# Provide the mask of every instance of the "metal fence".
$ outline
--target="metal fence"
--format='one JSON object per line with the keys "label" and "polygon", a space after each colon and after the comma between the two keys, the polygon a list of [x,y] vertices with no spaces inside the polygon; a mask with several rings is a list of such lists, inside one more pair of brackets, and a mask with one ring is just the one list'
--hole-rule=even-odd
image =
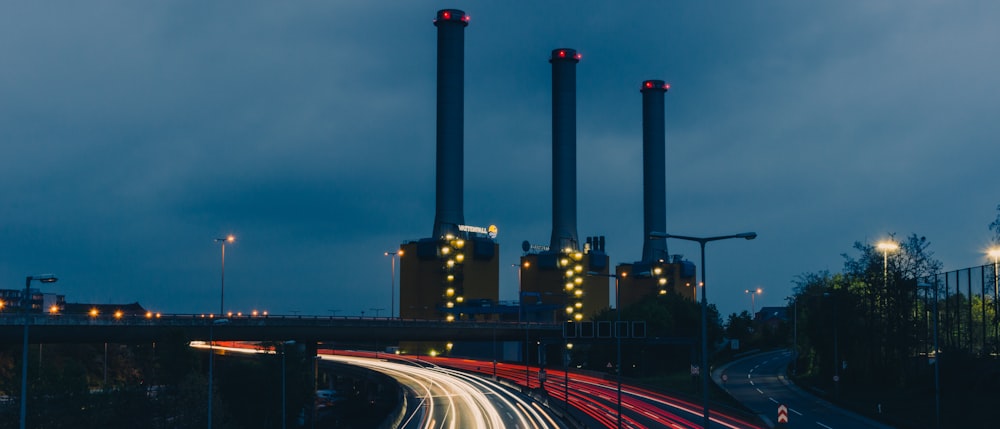
{"label": "metal fence", "polygon": [[934,300],[936,296],[939,348],[945,350],[962,351],[970,355],[984,357],[1000,357],[1000,306],[997,263],[940,273],[920,279],[918,296],[914,306],[917,318],[926,328],[922,339],[925,346],[925,352],[931,351],[934,325]]}

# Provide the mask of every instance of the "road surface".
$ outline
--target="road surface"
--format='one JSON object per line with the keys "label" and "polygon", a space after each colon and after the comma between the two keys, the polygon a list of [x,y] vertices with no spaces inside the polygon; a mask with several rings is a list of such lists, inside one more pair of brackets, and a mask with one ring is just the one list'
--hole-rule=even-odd
{"label": "road surface", "polygon": [[[886,428],[890,427],[851,412],[843,410],[796,387],[786,377],[786,369],[792,358],[791,351],[784,350],[754,355],[731,363],[716,370],[713,374],[713,379],[736,399],[771,425],[777,424],[778,405],[786,405],[788,419],[787,428],[829,429]],[[723,383],[722,375],[728,379]]]}

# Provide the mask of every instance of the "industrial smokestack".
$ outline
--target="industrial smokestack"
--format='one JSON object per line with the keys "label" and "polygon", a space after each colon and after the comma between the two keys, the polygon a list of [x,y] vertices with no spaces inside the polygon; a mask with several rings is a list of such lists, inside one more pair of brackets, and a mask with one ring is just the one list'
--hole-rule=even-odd
{"label": "industrial smokestack", "polygon": [[667,240],[653,240],[649,238],[650,232],[655,231],[661,232],[666,231],[665,174],[665,154],[664,95],[670,88],[663,80],[646,80],[642,84],[643,164],[644,218],[644,241],[642,261],[649,263],[668,259]]}
{"label": "industrial smokestack", "polygon": [[553,227],[550,248],[553,252],[569,248],[578,251],[576,187],[576,65],[581,57],[574,49],[553,49],[550,60],[552,67],[552,140],[553,144],[552,163],[553,185],[552,202]]}
{"label": "industrial smokestack", "polygon": [[458,225],[464,224],[463,204],[463,190],[464,152],[463,148],[464,126],[464,30],[470,19],[463,11],[454,9],[438,10],[434,24],[438,29],[437,86],[436,208],[434,228],[432,237],[437,238],[450,234],[458,235]]}

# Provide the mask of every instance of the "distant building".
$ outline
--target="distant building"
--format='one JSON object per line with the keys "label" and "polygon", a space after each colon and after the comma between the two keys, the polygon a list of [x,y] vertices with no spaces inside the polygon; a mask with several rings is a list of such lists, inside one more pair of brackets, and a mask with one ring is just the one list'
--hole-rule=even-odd
{"label": "distant building", "polygon": [[761,325],[765,325],[773,330],[778,328],[780,324],[784,323],[788,321],[788,316],[787,307],[762,307],[754,316],[754,320]]}
{"label": "distant building", "polygon": [[[50,312],[54,309],[60,312],[65,304],[65,296],[56,294],[44,293],[37,289],[31,288],[28,293],[28,300],[29,312],[35,313]],[[24,289],[0,289],[0,312],[6,313],[15,312],[20,312],[25,303],[23,300]]]}
{"label": "distant building", "polygon": [[[119,304],[71,303],[67,303],[64,295],[42,292],[37,289],[29,289],[29,311],[33,313],[68,314],[92,314],[94,310],[99,315],[113,315],[121,311],[121,317],[145,317],[149,312],[138,303]],[[0,313],[20,313],[23,305],[22,297],[24,293],[24,289],[0,289]]]}

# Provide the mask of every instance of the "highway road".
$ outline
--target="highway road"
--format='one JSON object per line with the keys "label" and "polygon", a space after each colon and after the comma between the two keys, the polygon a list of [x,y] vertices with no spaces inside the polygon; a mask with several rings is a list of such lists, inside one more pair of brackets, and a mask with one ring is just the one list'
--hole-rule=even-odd
{"label": "highway road", "polygon": [[362,367],[388,375],[398,381],[406,392],[406,411],[399,427],[409,429],[449,429],[472,428],[496,429],[511,428],[535,429],[550,428],[565,428],[566,426],[548,414],[544,408],[522,395],[482,377],[442,367],[414,362],[393,362],[363,357],[322,354],[321,359]]}
{"label": "highway road", "polygon": [[[558,408],[568,392],[570,406],[576,409],[595,425],[601,427],[618,428],[617,384],[608,378],[570,372],[568,387],[565,372],[551,368],[546,370],[547,377],[543,387],[538,378],[539,368],[499,362],[496,367],[496,375],[511,382],[527,386],[538,392],[540,385],[551,400],[549,405]],[[700,428],[702,419],[702,404],[684,400],[636,386],[622,384],[622,427],[631,429],[660,428]],[[422,357],[422,359],[444,366],[491,375],[494,370],[492,363],[477,360],[442,357]],[[759,427],[743,419],[713,409],[711,428],[744,429]]]}
{"label": "highway road", "polygon": [[[791,351],[786,350],[754,355],[734,362],[718,369],[713,374],[713,379],[737,400],[767,421],[772,424],[776,423],[779,404],[785,405],[788,410],[788,419],[787,428],[830,429],[868,428],[890,428],[887,426],[848,411],[840,409],[827,402],[797,388],[786,377],[786,369],[792,358]],[[722,382],[723,373],[728,381]]]}

